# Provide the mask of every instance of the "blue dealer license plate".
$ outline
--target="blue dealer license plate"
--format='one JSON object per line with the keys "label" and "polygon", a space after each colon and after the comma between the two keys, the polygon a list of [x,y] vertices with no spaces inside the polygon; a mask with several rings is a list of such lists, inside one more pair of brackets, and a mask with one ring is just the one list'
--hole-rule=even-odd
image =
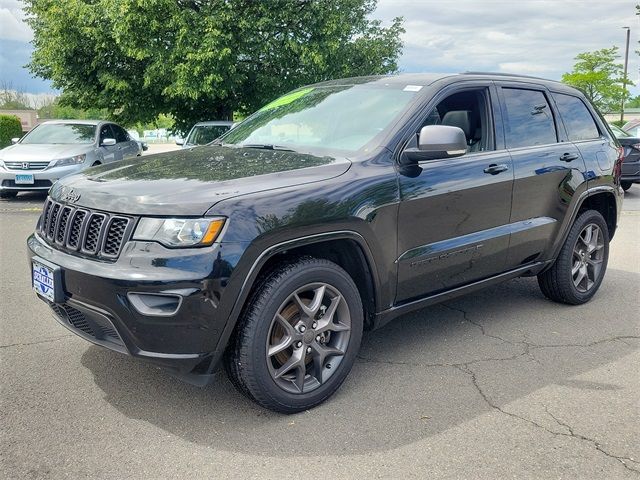
{"label": "blue dealer license plate", "polygon": [[37,294],[52,302],[55,302],[55,289],[54,270],[36,261],[33,261],[32,266],[33,287]]}

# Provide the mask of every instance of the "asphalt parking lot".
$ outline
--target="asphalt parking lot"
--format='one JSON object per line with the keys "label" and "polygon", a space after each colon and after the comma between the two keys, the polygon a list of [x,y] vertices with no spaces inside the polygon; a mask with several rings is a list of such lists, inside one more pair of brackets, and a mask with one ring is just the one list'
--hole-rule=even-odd
{"label": "asphalt parking lot", "polygon": [[538,289],[535,279],[520,279],[410,315],[365,336],[359,359],[345,384],[329,402],[309,412],[287,417],[260,409],[236,392],[224,376],[205,389],[184,384],[154,367],[88,343],[61,328],[31,291],[24,240],[34,227],[44,196],[21,195],[14,201],[0,201],[0,430],[0,478],[312,478],[548,478],[613,479],[640,478],[640,185],[629,190],[603,287],[591,303],[574,308],[547,302]]}

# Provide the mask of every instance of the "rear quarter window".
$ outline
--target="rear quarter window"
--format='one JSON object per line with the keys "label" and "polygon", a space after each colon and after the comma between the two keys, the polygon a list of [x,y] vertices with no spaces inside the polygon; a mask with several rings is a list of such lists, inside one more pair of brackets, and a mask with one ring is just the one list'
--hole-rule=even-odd
{"label": "rear quarter window", "polygon": [[557,143],[557,135],[552,111],[544,93],[540,91],[515,88],[502,88],[505,104],[505,131],[507,147],[513,148],[540,145]]}
{"label": "rear quarter window", "polygon": [[600,132],[589,110],[581,99],[570,95],[554,93],[553,96],[556,102],[561,117],[566,128],[568,137],[570,141],[580,141],[600,138]]}

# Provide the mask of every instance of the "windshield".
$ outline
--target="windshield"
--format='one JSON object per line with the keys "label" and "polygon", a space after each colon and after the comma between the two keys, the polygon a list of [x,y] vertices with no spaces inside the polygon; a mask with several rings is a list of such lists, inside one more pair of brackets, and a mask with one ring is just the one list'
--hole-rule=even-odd
{"label": "windshield", "polygon": [[211,142],[218,138],[230,128],[229,126],[221,125],[195,125],[186,140],[185,144],[192,145],[203,145]]}
{"label": "windshield", "polygon": [[632,135],[620,128],[614,125],[610,125],[611,128],[614,134],[617,138],[625,138],[632,137]]}
{"label": "windshield", "polygon": [[21,140],[20,144],[90,144],[94,142],[96,130],[96,126],[84,124],[41,124],[33,129]]}
{"label": "windshield", "polygon": [[326,149],[352,152],[363,150],[366,145],[372,148],[378,144],[369,145],[381,132],[385,130],[406,107],[413,98],[416,90],[403,89],[394,85],[365,85],[351,86],[308,87],[290,93],[270,103],[241,123],[222,138],[224,143],[251,146],[277,146],[296,150],[313,149]]}

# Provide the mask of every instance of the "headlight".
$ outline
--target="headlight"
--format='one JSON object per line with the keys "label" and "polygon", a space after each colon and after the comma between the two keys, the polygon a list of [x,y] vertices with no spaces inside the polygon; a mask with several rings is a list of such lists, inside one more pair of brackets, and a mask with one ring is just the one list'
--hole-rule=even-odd
{"label": "headlight", "polygon": [[210,217],[212,218],[194,219],[189,219],[171,218],[167,219],[147,218],[140,219],[132,239],[136,240],[156,241],[168,247],[186,247],[207,246],[212,244],[216,239],[220,233],[225,223],[225,219],[220,217]]}
{"label": "headlight", "polygon": [[82,155],[77,155],[72,157],[61,159],[56,160],[53,166],[63,166],[80,164],[84,162],[86,158],[86,154],[80,154]]}

